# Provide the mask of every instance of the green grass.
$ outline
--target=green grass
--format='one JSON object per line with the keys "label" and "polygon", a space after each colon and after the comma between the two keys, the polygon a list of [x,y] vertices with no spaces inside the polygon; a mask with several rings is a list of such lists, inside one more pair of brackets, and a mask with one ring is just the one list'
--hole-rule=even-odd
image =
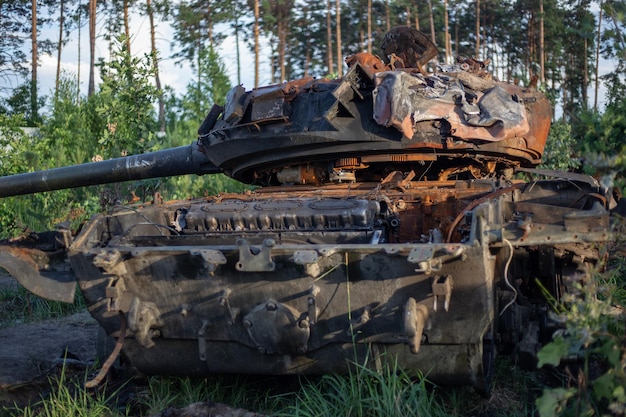
{"label": "green grass", "polygon": [[128,381],[115,389],[104,386],[96,390],[85,390],[83,386],[86,375],[68,376],[64,369],[59,376],[50,380],[50,394],[31,406],[0,411],[0,416],[82,417],[101,416],[146,416],[161,412],[171,407],[180,409],[197,402],[222,403],[232,407],[274,416],[338,416],[370,417],[385,416],[471,417],[478,416],[530,416],[535,412],[533,403],[541,384],[537,379],[537,373],[520,371],[505,359],[499,359],[495,392],[489,399],[482,398],[469,387],[438,387],[431,384],[421,375],[411,375],[393,366],[385,366],[379,371],[355,364],[353,371],[346,375],[330,374],[319,377],[254,377],[218,376],[200,379],[165,377],[150,377],[142,383]]}
{"label": "green grass", "polygon": [[78,376],[70,377],[63,366],[59,375],[50,379],[50,393],[34,404],[23,407],[6,408],[0,411],[0,416],[47,417],[120,417],[132,415],[128,405],[117,405],[118,394],[123,389],[123,385],[114,390],[107,390],[106,386],[96,390],[86,390],[83,386],[87,378],[86,372],[80,379]]}
{"label": "green grass", "polygon": [[272,414],[283,408],[286,399],[272,393],[271,381],[276,381],[276,378],[263,379],[265,377],[219,376],[200,379],[167,377],[155,377],[148,378],[147,385],[139,390],[137,394],[138,407],[144,415],[150,415],[161,411],[168,407],[182,408],[190,404],[198,402],[210,402],[223,403],[235,408],[243,408],[262,413]]}
{"label": "green grass", "polygon": [[344,417],[349,416],[359,417],[396,416],[463,417],[486,416],[494,417],[529,416],[535,412],[534,402],[543,386],[539,373],[523,371],[516,367],[506,358],[499,358],[497,363],[496,384],[493,394],[488,398],[481,397],[470,387],[438,387],[430,383],[422,375],[412,375],[393,366],[385,366],[379,371],[360,365],[355,365],[353,371],[346,375],[330,374],[317,377],[237,377],[219,376],[202,379],[159,377],[151,377],[138,394],[138,403],[143,415],[149,415],[170,407],[181,408],[196,402],[215,402],[268,415],[305,417],[312,416]]}
{"label": "green grass", "polygon": [[482,416],[525,416],[532,415],[538,384],[535,373],[520,371],[503,358],[499,360],[497,379],[502,379],[490,399],[481,398],[473,389],[466,387],[437,387],[431,384],[422,375],[412,375],[393,366],[384,366],[380,372],[361,365],[355,365],[353,371],[346,375],[330,374],[317,377],[231,377],[224,376],[201,379],[152,377],[138,395],[138,403],[143,415],[149,415],[170,407],[181,408],[196,402],[215,402],[273,416],[352,416],[356,417],[399,416],[457,417]]}
{"label": "green grass", "polygon": [[12,326],[18,324],[33,322],[51,318],[63,317],[71,315],[86,309],[86,304],[82,294],[78,290],[73,304],[47,300],[39,297],[31,293],[19,284],[14,286],[0,288],[0,328]]}
{"label": "green grass", "polygon": [[283,410],[276,413],[277,415],[306,417],[311,416],[429,416],[447,416],[445,409],[435,398],[432,391],[428,389],[426,379],[421,376],[413,377],[394,366],[384,366],[381,373],[361,365],[355,365],[355,369],[349,375],[340,375],[334,374],[326,375],[315,381],[305,381],[295,395],[292,402]]}

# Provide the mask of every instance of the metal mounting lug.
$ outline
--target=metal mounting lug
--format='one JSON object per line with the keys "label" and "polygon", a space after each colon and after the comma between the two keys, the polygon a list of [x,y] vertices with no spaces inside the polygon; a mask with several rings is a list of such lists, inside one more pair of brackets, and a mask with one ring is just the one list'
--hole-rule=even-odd
{"label": "metal mounting lug", "polygon": [[254,272],[267,272],[274,271],[276,266],[271,257],[271,248],[275,246],[275,241],[272,239],[264,239],[262,246],[251,246],[246,239],[238,239],[237,242],[239,249],[240,258],[236,265],[236,269],[239,271]]}
{"label": "metal mounting lug", "polygon": [[404,308],[404,330],[406,338],[412,353],[418,353],[422,342],[423,331],[429,318],[429,313],[427,308],[423,305],[417,303],[415,299],[411,297],[407,301]]}
{"label": "metal mounting lug", "polygon": [[448,275],[446,276],[440,276],[434,277],[432,284],[432,291],[434,298],[433,310],[437,312],[438,300],[442,296],[444,300],[444,310],[448,311],[450,303],[451,294],[453,286],[452,276]]}

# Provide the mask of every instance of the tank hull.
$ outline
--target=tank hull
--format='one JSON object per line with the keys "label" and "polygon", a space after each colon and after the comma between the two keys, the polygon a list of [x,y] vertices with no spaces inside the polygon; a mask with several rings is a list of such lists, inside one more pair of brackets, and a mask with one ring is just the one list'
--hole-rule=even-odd
{"label": "tank hull", "polygon": [[[205,376],[214,373],[277,374],[317,374],[345,371],[355,363],[375,367],[387,362],[426,375],[434,382],[468,384],[487,390],[495,353],[495,340],[513,339],[524,333],[522,324],[512,325],[501,320],[512,280],[529,280],[530,274],[541,274],[539,263],[522,271],[519,266],[505,268],[507,257],[516,260],[540,256],[541,262],[557,265],[559,270],[544,277],[550,285],[562,286],[568,269],[578,269],[595,255],[589,244],[609,238],[597,219],[608,219],[608,212],[596,208],[576,209],[566,207],[587,192],[580,184],[564,194],[555,181],[532,187],[519,182],[503,189],[493,182],[450,181],[433,184],[406,183],[404,189],[382,189],[376,184],[300,187],[295,198],[293,187],[277,187],[247,194],[148,206],[95,217],[69,247],[69,259],[91,313],[111,336],[120,338],[121,311],[127,324],[123,354],[136,371],[149,374]],[[516,221],[521,209],[535,213],[533,233],[527,233]],[[509,305],[508,312],[518,319],[526,313]],[[468,211],[468,202],[482,202]],[[533,299],[533,289],[522,295]],[[581,252],[587,254],[586,262],[579,259]]]}

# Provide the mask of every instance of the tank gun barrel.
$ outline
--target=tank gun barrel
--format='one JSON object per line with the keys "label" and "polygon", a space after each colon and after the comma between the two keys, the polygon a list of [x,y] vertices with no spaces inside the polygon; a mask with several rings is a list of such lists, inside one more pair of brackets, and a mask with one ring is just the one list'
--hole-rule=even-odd
{"label": "tank gun barrel", "polygon": [[5,197],[71,188],[133,180],[192,174],[199,175],[221,173],[221,169],[212,164],[200,150],[197,142],[189,145],[142,154],[128,156],[108,160],[14,175],[0,178],[0,197]]}

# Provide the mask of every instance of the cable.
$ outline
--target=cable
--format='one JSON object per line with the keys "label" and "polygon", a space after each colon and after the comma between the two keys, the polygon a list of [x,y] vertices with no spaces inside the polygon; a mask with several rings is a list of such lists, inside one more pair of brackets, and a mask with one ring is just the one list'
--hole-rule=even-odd
{"label": "cable", "polygon": [[509,288],[513,290],[514,294],[513,298],[502,310],[499,314],[501,316],[516,300],[518,292],[515,288],[510,282],[508,278],[508,273],[509,269],[513,256],[513,246],[509,240],[503,238],[503,242],[508,245],[510,253],[507,261],[505,265],[504,278],[506,283]]}

